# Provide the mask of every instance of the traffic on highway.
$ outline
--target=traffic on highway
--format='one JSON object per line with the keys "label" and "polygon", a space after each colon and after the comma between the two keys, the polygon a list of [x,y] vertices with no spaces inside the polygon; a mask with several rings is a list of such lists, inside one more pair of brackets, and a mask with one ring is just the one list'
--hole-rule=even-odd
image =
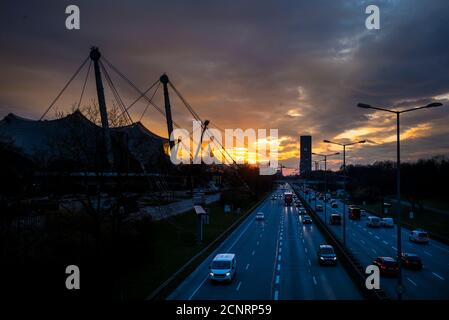
{"label": "traffic on highway", "polygon": [[276,189],[258,206],[235,231],[188,276],[171,294],[167,299],[184,300],[326,300],[351,300],[363,298],[361,292],[348,273],[338,261],[338,257],[315,225],[291,187],[285,184]]}
{"label": "traffic on highway", "polygon": [[[328,194],[326,202],[324,194],[315,191],[311,188],[295,186],[294,188],[308,204],[318,218],[323,221],[327,220],[327,226],[338,240],[343,241],[343,223],[332,223],[332,217],[337,214],[341,219],[346,218],[346,246],[364,267],[373,264],[379,266],[381,277],[380,286],[390,298],[395,299],[397,292],[397,277],[400,262],[402,267],[403,287],[399,288],[402,292],[403,299],[427,299],[431,300],[448,299],[449,295],[449,287],[447,282],[449,278],[449,246],[430,238],[426,230],[410,230],[402,228],[401,232],[402,242],[402,255],[397,258],[397,227],[393,218],[381,218],[354,206],[346,205],[346,209],[343,213],[343,202],[339,199],[332,199]],[[355,207],[359,214],[352,214]]]}

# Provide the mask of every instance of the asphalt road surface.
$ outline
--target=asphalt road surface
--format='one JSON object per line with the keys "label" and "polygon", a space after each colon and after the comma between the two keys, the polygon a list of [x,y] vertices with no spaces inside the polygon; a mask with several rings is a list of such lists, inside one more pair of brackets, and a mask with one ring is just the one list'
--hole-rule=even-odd
{"label": "asphalt road surface", "polygon": [[[434,240],[430,240],[429,244],[416,244],[409,241],[409,230],[401,228],[402,240],[402,252],[415,253],[421,257],[424,266],[422,270],[413,270],[403,269],[403,284],[406,288],[402,299],[449,299],[449,246]],[[370,228],[366,226],[367,218],[362,216],[360,221],[348,219],[347,205],[346,208],[346,236],[347,246],[357,258],[362,265],[367,266],[378,256],[385,256],[396,257],[397,230],[395,224],[394,228]],[[380,285],[390,298],[396,298],[397,278],[382,277]],[[338,208],[332,209],[329,202],[327,206],[327,220],[331,213],[336,213],[343,214],[343,207],[342,202],[338,201]],[[343,239],[343,224],[340,226],[327,225],[339,239]],[[317,212],[321,219],[324,219],[324,212]],[[315,204],[314,199],[308,203],[314,208]],[[324,201],[317,200],[317,204],[322,204],[324,209]],[[306,200],[309,198],[302,193]]]}
{"label": "asphalt road surface", "polygon": [[[318,300],[347,299],[362,299],[361,294],[342,266],[319,266],[316,254],[319,245],[327,243],[315,225],[303,225],[296,207],[285,207],[282,199],[272,200],[270,195],[264,202],[259,205],[234,232],[230,234],[216,250],[200,264],[192,274],[172,292],[168,299],[186,300],[210,300],[256,299],[267,300],[293,300],[297,299]],[[208,266],[217,253],[235,253],[237,260],[237,271],[236,276],[230,284],[213,284],[208,279],[209,270]],[[265,216],[265,221],[255,221],[256,212],[263,212]],[[284,190],[277,190],[273,193],[281,194]]]}

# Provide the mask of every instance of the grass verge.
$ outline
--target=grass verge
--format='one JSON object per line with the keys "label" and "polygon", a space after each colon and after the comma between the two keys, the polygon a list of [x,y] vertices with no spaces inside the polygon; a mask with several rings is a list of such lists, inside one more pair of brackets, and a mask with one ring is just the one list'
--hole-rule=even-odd
{"label": "grass verge", "polygon": [[[198,244],[196,240],[196,215],[192,211],[163,220],[153,222],[152,227],[152,234],[149,239],[151,249],[147,256],[142,257],[142,260],[134,265],[129,267],[127,272],[118,280],[114,296],[119,299],[135,299],[142,300],[147,298],[148,294],[155,290],[183,266],[193,257],[210,244],[242,216],[231,213],[224,213],[223,206],[218,203],[209,204],[210,223],[204,226],[204,240],[202,244]],[[248,211],[258,201],[254,201],[247,200],[241,207],[244,213]],[[192,268],[200,262],[197,262]]]}

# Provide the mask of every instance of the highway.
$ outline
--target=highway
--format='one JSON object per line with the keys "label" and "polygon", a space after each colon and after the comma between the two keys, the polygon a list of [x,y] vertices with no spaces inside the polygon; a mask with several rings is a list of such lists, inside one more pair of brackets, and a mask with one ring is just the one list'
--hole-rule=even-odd
{"label": "highway", "polygon": [[[308,300],[362,299],[360,292],[341,265],[333,266],[322,266],[318,265],[316,254],[319,245],[326,243],[323,237],[315,225],[303,225],[296,207],[285,207],[282,199],[272,200],[270,195],[229,235],[213,253],[209,256],[169,295],[168,299],[185,300]],[[237,275],[230,284],[213,284],[208,279],[209,270],[208,266],[217,253],[235,253],[237,258]],[[265,214],[265,221],[255,221],[255,214],[260,211]],[[277,190],[273,193],[281,194],[284,190]]]}
{"label": "highway", "polygon": [[[416,244],[409,241],[409,230],[402,228],[402,252],[415,253],[421,257],[424,266],[422,270],[415,270],[403,269],[403,284],[406,289],[402,299],[431,299],[435,300],[444,299],[449,299],[449,246],[431,239],[429,244]],[[348,248],[356,257],[362,265],[367,266],[378,256],[385,256],[396,257],[397,230],[395,225],[394,228],[370,228],[366,226],[366,217],[361,217],[360,221],[349,219],[346,205],[346,238]],[[381,277],[381,287],[387,294],[391,298],[396,298],[397,278]],[[342,225],[328,225],[333,234],[341,240],[343,239],[343,222]],[[343,214],[343,206],[341,201],[338,201],[338,208],[331,208],[330,202],[327,205],[327,218],[332,213],[336,213]],[[308,198],[299,188],[295,187],[295,190],[300,192],[306,201]],[[319,217],[324,221],[324,212],[317,212]],[[317,204],[321,204],[324,209],[324,201],[317,200]],[[308,203],[314,208],[315,204],[314,199]]]}

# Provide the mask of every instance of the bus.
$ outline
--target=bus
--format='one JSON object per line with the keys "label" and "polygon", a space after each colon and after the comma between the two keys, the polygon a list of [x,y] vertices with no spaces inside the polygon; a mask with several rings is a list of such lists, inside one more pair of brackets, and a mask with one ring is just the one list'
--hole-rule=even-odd
{"label": "bus", "polygon": [[284,202],[285,206],[291,206],[293,201],[293,194],[290,192],[285,192],[284,195]]}

